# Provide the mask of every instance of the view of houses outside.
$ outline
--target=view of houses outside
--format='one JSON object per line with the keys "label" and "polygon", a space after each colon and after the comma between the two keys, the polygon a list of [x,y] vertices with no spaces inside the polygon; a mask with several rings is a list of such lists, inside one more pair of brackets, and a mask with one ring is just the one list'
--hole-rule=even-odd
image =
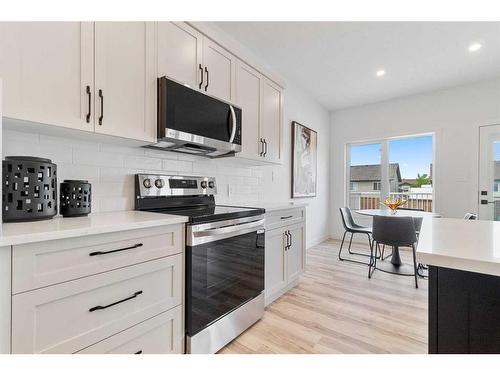
{"label": "view of houses outside", "polygon": [[[388,175],[388,182],[389,194],[392,199],[401,198],[407,203],[402,207],[432,211],[432,198],[433,194],[432,181],[432,136],[415,137],[398,139],[388,141],[389,158]],[[351,145],[350,182],[349,186],[350,198],[350,208],[357,209],[379,208],[381,201],[387,197],[380,197],[382,187],[381,168],[381,143],[365,145]]]}

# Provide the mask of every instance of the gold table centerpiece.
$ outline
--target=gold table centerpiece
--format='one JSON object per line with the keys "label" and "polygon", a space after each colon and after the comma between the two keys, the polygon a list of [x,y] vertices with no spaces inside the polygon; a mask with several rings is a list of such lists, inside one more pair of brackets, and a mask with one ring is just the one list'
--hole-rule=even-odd
{"label": "gold table centerpiece", "polygon": [[391,214],[396,214],[398,208],[404,205],[407,201],[400,198],[392,199],[388,196],[381,204],[389,208]]}

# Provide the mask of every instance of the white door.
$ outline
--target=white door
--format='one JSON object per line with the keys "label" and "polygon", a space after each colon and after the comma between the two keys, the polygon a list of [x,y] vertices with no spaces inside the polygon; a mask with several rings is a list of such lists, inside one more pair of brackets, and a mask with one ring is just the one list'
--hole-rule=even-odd
{"label": "white door", "polygon": [[202,35],[197,31],[185,23],[181,22],[158,22],[157,30],[158,52],[158,77],[165,76],[174,79],[193,88],[201,89],[202,80],[205,74],[202,65]]}
{"label": "white door", "polygon": [[283,156],[282,143],[282,89],[278,86],[269,80],[264,78],[262,89],[262,137],[264,140],[265,147],[264,154],[264,159],[273,162],[280,162]]}
{"label": "white door", "polygon": [[500,221],[500,125],[493,125],[480,127],[479,169],[479,195],[478,199],[479,207],[479,219],[484,220],[491,220]]}
{"label": "white door", "polygon": [[241,156],[246,158],[261,159],[262,144],[259,140],[260,126],[260,111],[261,105],[260,101],[261,93],[261,86],[262,76],[256,71],[242,62],[238,60],[236,75],[236,104],[242,108],[242,151],[236,155]]}
{"label": "white door", "polygon": [[292,226],[288,228],[289,240],[289,247],[287,251],[287,277],[288,283],[292,282],[300,276],[304,269],[305,264],[305,243],[304,224],[298,224]]}
{"label": "white door", "polygon": [[89,105],[89,95],[93,95],[94,88],[93,79],[93,22],[0,22],[0,77],[3,77],[3,115],[7,117],[49,124],[90,131],[94,130],[93,116],[94,112],[92,98]]}
{"label": "white door", "polygon": [[236,60],[234,56],[217,44],[204,36],[203,41],[203,55],[204,79],[202,89],[208,93],[221,99],[227,101],[231,101],[234,78],[234,68]]}
{"label": "white door", "polygon": [[95,22],[95,90],[96,94],[95,103],[96,111],[95,132],[146,141],[154,141],[156,120],[154,115],[156,87],[156,79],[154,65],[154,24],[149,22]]}
{"label": "white door", "polygon": [[286,262],[286,256],[285,249],[286,239],[283,227],[270,231],[266,231],[265,237],[265,295],[266,301],[273,297],[273,295],[282,290],[287,285]]}

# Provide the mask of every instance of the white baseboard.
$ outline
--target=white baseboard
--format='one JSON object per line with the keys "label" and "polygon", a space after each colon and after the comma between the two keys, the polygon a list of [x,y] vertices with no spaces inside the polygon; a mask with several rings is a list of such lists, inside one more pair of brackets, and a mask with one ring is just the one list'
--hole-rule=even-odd
{"label": "white baseboard", "polygon": [[328,234],[322,236],[308,241],[306,245],[306,248],[309,248],[321,243],[331,238],[332,237]]}

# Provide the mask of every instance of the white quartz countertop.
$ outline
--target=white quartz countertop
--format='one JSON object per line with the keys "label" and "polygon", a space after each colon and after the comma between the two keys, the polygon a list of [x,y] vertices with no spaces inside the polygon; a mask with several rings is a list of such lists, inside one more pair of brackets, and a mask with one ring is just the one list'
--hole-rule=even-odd
{"label": "white quartz countertop", "polygon": [[424,219],[417,249],[417,260],[422,263],[435,266],[486,274],[500,276],[500,222],[475,220],[438,218],[434,219]]}
{"label": "white quartz countertop", "polygon": [[187,217],[173,215],[135,211],[122,211],[117,212],[93,213],[86,217],[80,217],[68,218],[58,217],[48,220],[18,223],[6,223],[2,224],[2,232],[0,236],[0,246],[6,246],[75,237],[113,232],[146,228],[187,222]]}
{"label": "white quartz countertop", "polygon": [[288,202],[262,202],[228,203],[223,205],[230,205],[243,207],[262,208],[269,212],[281,210],[297,208],[305,207],[309,204],[305,202]]}

